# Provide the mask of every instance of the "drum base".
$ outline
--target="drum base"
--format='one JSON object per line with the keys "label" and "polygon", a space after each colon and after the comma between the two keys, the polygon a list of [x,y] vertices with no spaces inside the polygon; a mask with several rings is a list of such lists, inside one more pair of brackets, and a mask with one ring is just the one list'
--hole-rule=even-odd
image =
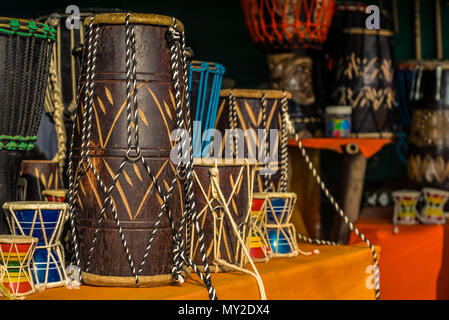
{"label": "drum base", "polygon": [[[95,286],[110,287],[136,287],[135,277],[108,276],[97,275],[85,272],[82,272],[83,283],[89,285]],[[171,274],[162,274],[164,275],[146,276],[139,276],[140,283],[140,287],[154,287],[163,286],[171,284],[176,283],[172,278]],[[190,273],[190,271],[188,268],[184,267],[182,275],[186,280]]]}

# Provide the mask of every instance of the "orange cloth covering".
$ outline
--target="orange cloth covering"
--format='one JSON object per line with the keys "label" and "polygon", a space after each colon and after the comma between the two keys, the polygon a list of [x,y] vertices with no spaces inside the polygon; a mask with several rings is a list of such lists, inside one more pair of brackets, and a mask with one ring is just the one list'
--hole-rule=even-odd
{"label": "orange cloth covering", "polygon": [[[399,234],[393,234],[393,224],[390,220],[375,218],[362,218],[354,225],[375,245],[382,246],[382,257],[379,264],[380,270],[381,299],[386,300],[399,299],[403,300],[426,299],[449,299],[449,225],[441,226],[433,226],[421,225],[407,226],[399,225]],[[359,243],[361,241],[352,233],[349,244]]]}
{"label": "orange cloth covering", "polygon": [[[361,152],[367,159],[371,157],[379,151],[386,144],[390,143],[393,140],[389,139],[365,138],[305,138],[300,140],[302,144],[305,148],[322,149],[326,149],[342,153],[344,152],[344,147],[348,144],[357,144]],[[297,146],[297,142],[294,140],[289,140],[288,143],[289,146]]]}
{"label": "orange cloth covering", "polygon": [[[321,253],[316,255],[306,256],[302,255],[292,258],[277,258],[265,263],[256,264],[264,283],[268,299],[277,300],[310,299],[375,299],[374,290],[366,288],[366,283],[370,276],[365,272],[368,266],[373,263],[371,252],[367,247],[353,246],[330,247],[305,244],[298,244],[301,249],[307,251],[319,249]],[[164,300],[168,299],[187,300],[208,299],[207,291],[196,275],[192,275],[182,286],[169,286],[153,288],[122,288],[96,287],[84,285],[78,290],[70,290],[64,287],[50,289],[28,296],[27,300],[41,300],[48,299],[52,300],[75,299],[83,300],[92,299],[102,300],[115,299],[134,299],[138,300],[157,299]],[[227,300],[260,299],[259,293],[255,279],[248,275],[237,272],[232,273],[212,274],[212,281],[215,287],[218,298]]]}

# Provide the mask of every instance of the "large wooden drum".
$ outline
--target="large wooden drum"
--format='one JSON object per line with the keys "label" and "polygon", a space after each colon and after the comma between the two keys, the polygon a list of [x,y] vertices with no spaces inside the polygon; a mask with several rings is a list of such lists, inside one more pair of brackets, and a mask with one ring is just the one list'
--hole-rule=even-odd
{"label": "large wooden drum", "polygon": [[415,75],[414,107],[410,132],[408,164],[408,176],[411,183],[415,188],[431,187],[440,189],[449,190],[449,62],[445,61],[434,61],[432,62],[422,62],[418,68]]}
{"label": "large wooden drum", "polygon": [[[69,189],[69,197],[72,204],[71,215],[76,227],[74,243],[79,247],[78,252],[83,281],[88,284],[106,286],[153,286],[173,282],[174,248],[174,232],[179,228],[184,202],[183,181],[175,177],[177,167],[169,158],[174,143],[169,136],[178,126],[177,111],[182,114],[186,109],[185,104],[177,110],[177,98],[184,89],[183,62],[179,42],[175,42],[179,56],[177,70],[172,70],[171,50],[173,43],[167,40],[172,32],[184,32],[182,23],[170,17],[148,14],[101,14],[85,20],[86,40],[81,77],[80,95],[73,141],[73,166],[68,166],[74,180]],[[162,205],[170,208],[170,214],[165,211],[160,215]],[[181,80],[175,82],[172,77],[176,71]],[[176,229],[172,231],[170,219]],[[185,270],[177,270],[185,276]]]}
{"label": "large wooden drum", "polygon": [[[238,89],[230,90],[226,89],[221,91],[219,108],[215,127],[219,130],[223,138],[222,152],[226,157],[226,141],[230,141],[225,134],[232,134],[234,129],[240,129],[243,133],[243,141],[242,146],[238,147],[235,155],[240,159],[246,158],[261,163],[256,170],[256,175],[254,187],[254,192],[275,191],[285,191],[287,180],[287,133],[286,128],[287,100],[291,98],[291,94],[287,91],[273,90],[258,90]],[[265,136],[259,131],[264,131],[266,135],[266,141],[258,141]],[[270,138],[270,131],[278,134]]]}

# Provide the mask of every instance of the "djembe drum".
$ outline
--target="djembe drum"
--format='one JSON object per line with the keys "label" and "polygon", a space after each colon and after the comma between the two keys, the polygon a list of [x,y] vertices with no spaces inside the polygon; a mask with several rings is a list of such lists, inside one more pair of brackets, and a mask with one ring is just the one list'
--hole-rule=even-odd
{"label": "djembe drum", "polygon": [[12,234],[28,236],[32,236],[38,239],[35,251],[33,255],[32,262],[33,279],[37,288],[41,289],[64,286],[67,278],[65,271],[64,251],[60,241],[63,224],[68,219],[67,204],[38,201],[21,201],[17,202],[10,202],[3,205]]}
{"label": "djembe drum", "polygon": [[[55,30],[48,25],[20,19],[0,17],[0,55],[1,59],[0,74],[3,83],[0,90],[0,109],[1,113],[0,130],[0,187],[0,204],[16,199],[16,186],[20,163],[25,152],[33,149],[42,112],[52,46],[55,39]],[[2,212],[0,218],[0,233],[7,233],[7,226]]]}
{"label": "djembe drum", "polygon": [[209,154],[209,146],[212,135],[206,130],[214,129],[215,120],[217,115],[219,98],[223,76],[225,72],[225,67],[217,63],[198,61],[192,61],[190,68],[189,86],[191,93],[191,109],[193,124],[193,156],[200,158]]}
{"label": "djembe drum", "polygon": [[254,195],[254,199],[263,199],[267,202],[266,207],[267,222],[265,226],[267,230],[269,244],[272,257],[293,257],[298,255],[299,251],[296,238],[296,233],[294,225],[290,221],[295,203],[297,197],[295,193],[290,193],[286,192],[280,193],[272,193],[259,193]]}
{"label": "djembe drum", "polygon": [[[183,25],[173,18],[156,14],[102,14],[85,19],[86,35],[80,90],[73,139],[73,150],[69,168],[70,183],[68,197],[76,262],[81,269],[83,281],[88,284],[104,286],[155,286],[184,280],[188,272],[184,262],[191,265],[184,252],[183,230],[190,221],[195,221],[196,211],[192,201],[185,202],[184,198],[193,199],[192,162],[174,158],[181,153],[175,151],[178,146],[190,154],[190,144],[172,142],[171,135],[174,130],[190,126],[188,83],[188,67],[186,62]],[[205,280],[211,298],[215,297],[208,273],[208,266],[204,256]],[[185,140],[184,130],[179,130],[181,141]],[[197,223],[194,230],[201,230]]]}
{"label": "djembe drum", "polygon": [[250,248],[250,255],[254,262],[265,262],[269,261],[271,257],[271,253],[270,246],[268,243],[268,236],[266,228],[267,221],[266,210],[267,201],[265,196],[260,198],[256,192],[253,199],[251,212],[252,222],[252,230]]}
{"label": "djembe drum", "polygon": [[[251,233],[251,208],[255,167],[255,163],[251,164],[244,158],[240,163],[234,160],[229,164],[223,159],[216,159],[206,158],[194,160],[194,181],[195,201],[198,208],[198,214],[205,236],[205,246],[212,272],[221,272],[232,271],[236,268],[244,268],[249,258],[245,254],[243,247],[249,248],[249,244]],[[201,260],[199,249],[198,237],[193,237],[191,248],[193,261],[199,264]],[[226,211],[230,213],[233,221],[232,222]],[[239,230],[233,229],[234,224]]]}
{"label": "djembe drum", "polygon": [[419,214],[417,210],[418,201],[421,195],[421,193],[417,191],[409,190],[400,190],[392,193],[395,205],[394,210],[393,223],[395,227],[395,233],[398,233],[397,225],[413,225],[418,223]]}
{"label": "djembe drum", "polygon": [[394,121],[394,114],[396,106],[393,77],[394,73],[392,63],[392,32],[385,30],[369,30],[365,28],[351,28],[345,30],[336,75],[337,86],[333,96],[334,103],[344,106],[352,106],[352,134],[359,137],[387,137],[392,136]]}
{"label": "djembe drum", "polygon": [[430,187],[445,190],[449,190],[449,75],[449,62],[445,61],[434,61],[432,62],[423,62],[418,69],[415,78],[414,108],[413,112],[409,138],[408,157],[408,177],[411,184],[416,188]]}
{"label": "djembe drum", "polygon": [[422,223],[429,224],[445,224],[444,206],[449,198],[449,193],[448,191],[431,188],[424,188],[422,191],[424,195],[425,203],[424,207],[421,211],[420,217],[419,218]]}
{"label": "djembe drum", "polygon": [[21,162],[20,179],[23,179],[23,190],[19,190],[19,200],[24,201],[44,201],[43,191],[49,189],[62,189],[64,188],[62,175],[58,161],[40,160],[25,160]]}
{"label": "djembe drum", "polygon": [[33,237],[26,236],[6,235],[0,235],[0,265],[6,269],[1,275],[0,282],[4,285],[11,295],[13,297],[21,297],[35,293],[35,288],[30,269],[30,264],[38,239]]}
{"label": "djembe drum", "polygon": [[[287,183],[288,156],[287,143],[288,136],[287,129],[287,101],[291,96],[289,92],[276,90],[255,90],[237,89],[221,91],[219,109],[215,127],[219,130],[227,142],[232,137],[237,137],[237,146],[233,149],[236,157],[241,159],[245,158],[262,163],[256,170],[255,192],[272,191],[286,191]],[[221,145],[223,154],[232,152],[227,147],[228,143]]]}

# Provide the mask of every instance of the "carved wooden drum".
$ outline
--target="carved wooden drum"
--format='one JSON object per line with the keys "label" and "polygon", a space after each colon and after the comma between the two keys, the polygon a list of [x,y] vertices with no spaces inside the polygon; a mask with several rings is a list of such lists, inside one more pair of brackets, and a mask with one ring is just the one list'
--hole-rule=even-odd
{"label": "carved wooden drum", "polygon": [[[240,159],[246,158],[261,163],[256,170],[255,192],[263,192],[264,190],[285,191],[287,184],[287,141],[288,137],[287,128],[287,101],[291,96],[289,92],[276,90],[253,90],[239,89],[229,90],[221,90],[219,108],[215,127],[220,131],[224,141],[220,145],[222,154],[228,158],[234,155]],[[237,136],[237,147],[229,143]]]}
{"label": "carved wooden drum", "polygon": [[[16,200],[16,186],[20,163],[25,152],[33,149],[42,112],[47,81],[52,44],[56,38],[56,33],[53,28],[45,24],[21,19],[0,17],[0,78],[2,83],[0,91],[0,186],[0,205],[7,201]],[[0,218],[0,233],[7,233],[7,228],[2,212]]]}
{"label": "carved wooden drum", "polygon": [[267,201],[266,196],[255,193],[253,196],[252,209],[251,208],[252,226],[251,242],[250,247],[250,255],[254,262],[266,262],[270,260],[271,256],[271,251],[270,246],[268,242],[268,236],[266,227],[267,221],[266,209]]}

